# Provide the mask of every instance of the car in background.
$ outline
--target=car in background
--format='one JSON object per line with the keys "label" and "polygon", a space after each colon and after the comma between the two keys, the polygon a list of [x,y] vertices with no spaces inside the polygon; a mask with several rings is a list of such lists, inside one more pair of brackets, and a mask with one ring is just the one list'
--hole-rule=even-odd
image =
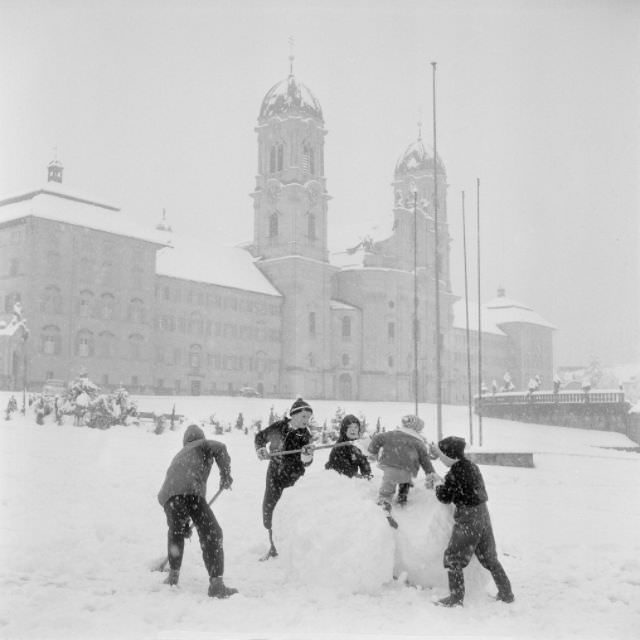
{"label": "car in background", "polygon": [[258,398],[262,397],[260,393],[254,388],[250,387],[243,387],[239,390],[238,395],[245,397],[254,397]]}

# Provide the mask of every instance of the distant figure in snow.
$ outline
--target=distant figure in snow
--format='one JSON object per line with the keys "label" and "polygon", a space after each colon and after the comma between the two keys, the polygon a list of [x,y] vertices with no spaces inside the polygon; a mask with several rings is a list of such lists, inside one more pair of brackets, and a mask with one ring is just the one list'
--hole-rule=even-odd
{"label": "distant figure in snow", "polygon": [[11,413],[18,411],[18,404],[16,399],[14,395],[11,395],[8,402],[6,409],[6,413],[5,420],[11,420]]}
{"label": "distant figure in snow", "polygon": [[492,382],[492,393],[494,396],[497,392],[498,390],[498,385],[496,380],[494,379]]}
{"label": "distant figure in snow", "polygon": [[557,373],[554,377],[553,382],[553,392],[554,394],[558,394],[561,387],[561,380],[558,375]]}
{"label": "distant figure in snow", "polygon": [[165,480],[157,497],[165,512],[168,526],[168,554],[170,571],[165,583],[173,586],[178,584],[184,549],[184,538],[190,536],[189,520],[193,520],[200,542],[204,563],[209,575],[208,596],[218,598],[225,598],[237,593],[237,589],[225,586],[223,581],[224,565],[223,532],[206,500],[207,482],[214,460],[220,472],[220,489],[230,489],[233,481],[231,476],[230,459],[225,445],[215,440],[207,440],[201,428],[193,422],[189,422],[183,437],[183,447],[173,459],[167,471]]}
{"label": "distant figure in snow", "polygon": [[341,474],[351,478],[359,474],[367,479],[371,479],[371,469],[366,456],[361,452],[359,448],[352,444],[342,444],[358,439],[360,435],[361,424],[358,418],[352,414],[348,414],[342,419],[339,432],[339,436],[334,446],[331,450],[328,461],[325,465],[326,469],[334,470]]}
{"label": "distant figure in snow", "polygon": [[514,598],[510,582],[498,558],[491,522],[486,503],[488,498],[483,479],[479,467],[464,456],[466,442],[462,437],[451,436],[439,441],[436,449],[439,459],[451,470],[445,475],[444,484],[436,486],[436,496],[440,502],[455,504],[454,525],[450,540],[444,554],[444,566],[448,571],[450,595],[436,603],[447,607],[462,606],[465,593],[463,569],[468,565],[474,553],[483,567],[490,571],[498,590],[496,599],[508,603],[513,602]]}
{"label": "distant figure in snow", "polygon": [[[293,486],[313,461],[313,448],[311,444],[312,435],[308,427],[313,412],[311,406],[300,397],[292,404],[287,416],[274,422],[255,435],[254,442],[259,460],[270,460],[265,479],[265,490],[262,506],[263,526],[268,530],[270,546],[269,551],[261,558],[265,560],[278,555],[273,539],[272,524],[273,512],[285,488]],[[304,449],[304,451],[285,455],[276,455],[280,452],[297,450]]]}
{"label": "distant figure in snow", "polygon": [[427,444],[420,434],[424,427],[424,421],[415,415],[405,415],[401,421],[401,426],[392,431],[379,433],[374,435],[369,445],[368,452],[377,458],[379,467],[383,472],[383,477],[379,492],[378,504],[382,506],[389,513],[391,509],[391,501],[398,486],[398,504],[406,504],[409,489],[412,485],[412,479],[416,477],[420,468],[426,473],[426,488],[432,488],[439,477],[435,472],[430,458]]}

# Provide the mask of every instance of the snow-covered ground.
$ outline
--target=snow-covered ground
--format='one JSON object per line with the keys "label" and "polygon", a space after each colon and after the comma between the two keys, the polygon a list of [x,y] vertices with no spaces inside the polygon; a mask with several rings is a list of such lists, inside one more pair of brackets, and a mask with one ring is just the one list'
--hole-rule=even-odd
{"label": "snow-covered ground", "polygon": [[[451,520],[448,508],[437,503],[419,478],[405,510],[395,509],[400,528],[392,531],[375,503],[380,471],[371,482],[345,479],[323,468],[328,452],[319,450],[306,476],[284,494],[273,522],[280,558],[263,563],[257,559],[268,548],[260,512],[266,463],[257,461],[251,436],[237,430],[216,437],[209,426],[204,431],[227,444],[232,460],[233,489],[220,495],[213,509],[225,533],[226,582],[241,593],[223,602],[206,597],[207,580],[196,535],[187,543],[179,588],[162,585],[163,575],[148,568],[165,554],[165,515],[155,499],[169,461],[181,446],[183,428],[155,435],[151,426],[116,427],[105,431],[48,423],[38,427],[32,417],[14,416],[9,423],[0,418],[1,587],[0,637],[10,639],[80,638],[84,639],[315,638],[477,637],[524,638],[637,638],[640,623],[640,455],[614,448],[634,445],[621,434],[525,424],[489,419],[483,420],[483,450],[534,451],[535,469],[482,466],[501,560],[512,582],[517,601],[509,606],[492,600],[491,578],[477,564],[468,568],[468,594],[464,608],[444,609],[431,604],[447,592],[441,558]],[[271,404],[282,413],[291,401],[231,398],[144,398],[139,399],[140,409],[175,410],[200,419],[212,415],[233,425],[240,410],[247,425],[256,417],[266,422]],[[391,429],[411,404],[353,402],[344,407],[348,412],[365,414],[371,430],[378,417]],[[468,435],[466,408],[444,407],[444,435]],[[338,402],[312,402],[319,424],[334,415]],[[434,407],[425,404],[419,411],[427,421],[426,436],[435,440]],[[218,478],[214,469],[209,482],[210,495],[217,489]],[[0,392],[0,409],[6,406],[8,394]]]}

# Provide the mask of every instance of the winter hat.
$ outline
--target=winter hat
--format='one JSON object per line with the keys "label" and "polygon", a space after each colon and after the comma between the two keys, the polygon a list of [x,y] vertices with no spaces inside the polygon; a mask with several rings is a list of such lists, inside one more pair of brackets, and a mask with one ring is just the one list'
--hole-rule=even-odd
{"label": "winter hat", "polygon": [[299,412],[304,411],[308,411],[312,413],[312,409],[310,405],[299,396],[293,403],[289,411],[289,415],[290,417]]}
{"label": "winter hat", "polygon": [[412,414],[409,414],[402,417],[401,422],[402,427],[410,429],[418,433],[424,429],[424,421],[417,416]]}
{"label": "winter hat", "polygon": [[463,457],[466,444],[465,439],[457,436],[449,436],[438,442],[438,447],[441,453],[447,457],[455,460]]}
{"label": "winter hat", "polygon": [[185,431],[183,438],[183,446],[193,441],[198,440],[205,439],[205,435],[203,430],[199,426],[193,422],[191,422]]}

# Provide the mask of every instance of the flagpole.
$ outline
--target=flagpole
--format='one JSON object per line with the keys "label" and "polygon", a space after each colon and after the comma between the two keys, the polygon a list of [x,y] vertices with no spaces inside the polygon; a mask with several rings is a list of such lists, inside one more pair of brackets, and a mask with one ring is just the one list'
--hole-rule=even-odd
{"label": "flagpole", "polygon": [[465,204],[465,192],[462,190],[462,223],[463,245],[464,267],[464,281],[465,303],[466,329],[466,345],[467,367],[467,383],[469,426],[469,432],[470,444],[472,445],[474,440],[473,435],[473,416],[472,405],[473,401],[472,394],[471,362],[470,343],[469,312],[468,279],[467,256],[466,231]]}
{"label": "flagpole", "polygon": [[414,217],[414,316],[413,323],[414,355],[414,387],[415,409],[415,415],[418,416],[418,327],[418,305],[417,274],[417,189],[414,185],[413,189],[414,199],[413,209]]}
{"label": "flagpole", "polygon": [[433,145],[434,155],[433,162],[434,184],[434,240],[435,250],[434,254],[435,268],[435,308],[436,348],[436,391],[437,413],[437,436],[439,441],[443,438],[442,425],[441,361],[441,355],[442,341],[440,329],[440,298],[439,294],[440,284],[439,228],[438,209],[437,155],[436,114],[436,62],[432,62],[433,127]]}
{"label": "flagpole", "polygon": [[478,405],[477,409],[478,417],[478,422],[479,446],[482,446],[483,435],[482,426],[482,332],[481,309],[481,282],[480,223],[480,181],[477,177],[476,188],[477,186],[477,281],[478,313]]}

